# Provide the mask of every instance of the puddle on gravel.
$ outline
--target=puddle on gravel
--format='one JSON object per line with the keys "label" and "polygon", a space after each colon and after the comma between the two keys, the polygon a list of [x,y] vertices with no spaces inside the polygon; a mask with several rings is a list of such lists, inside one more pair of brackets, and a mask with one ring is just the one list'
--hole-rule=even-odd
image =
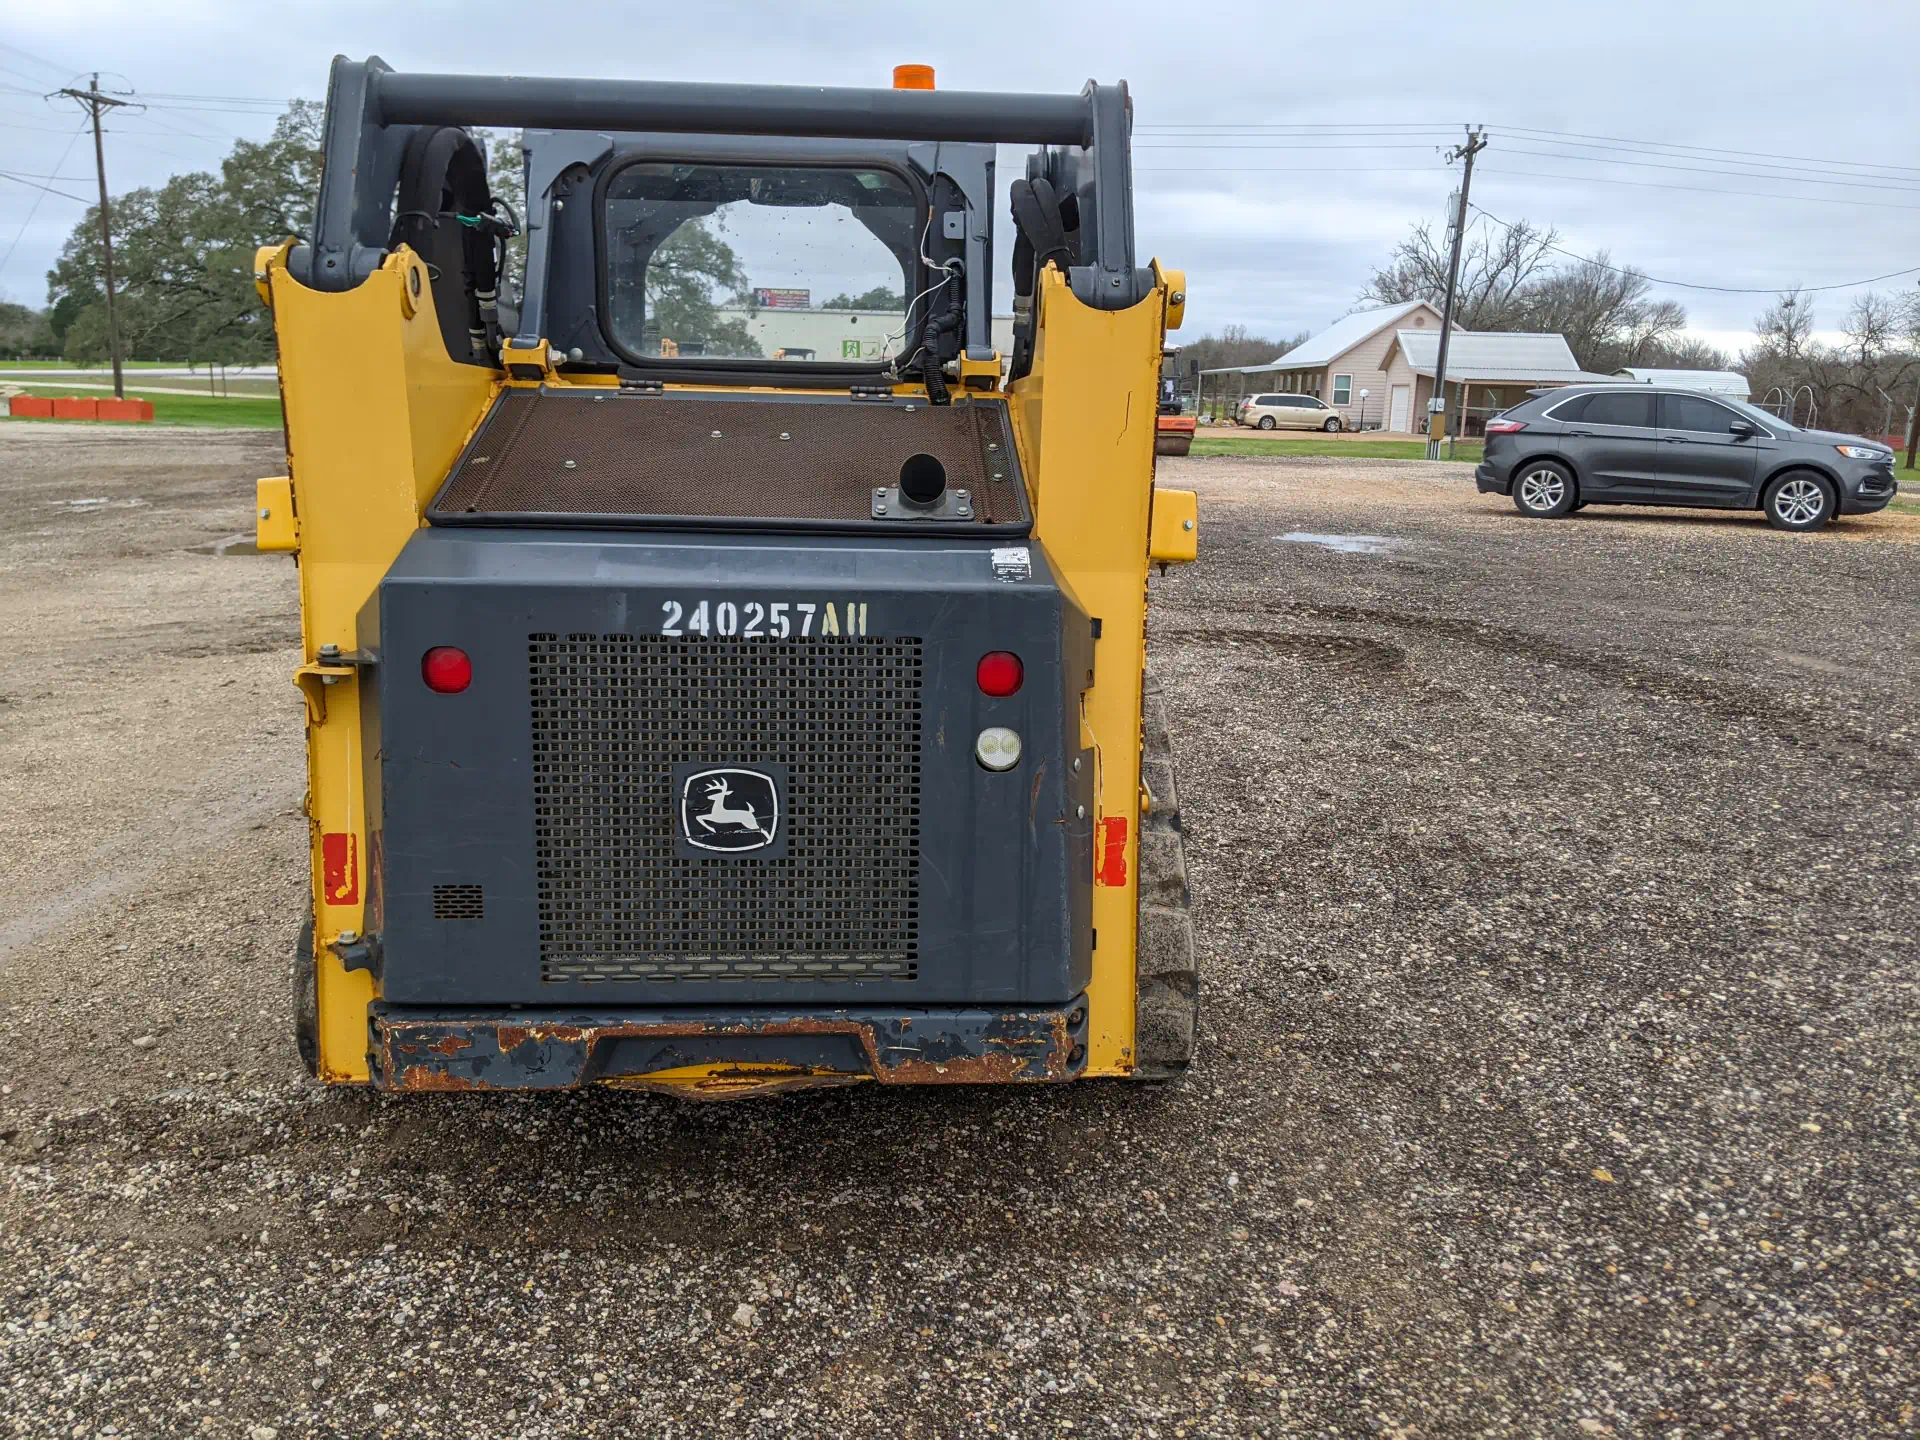
{"label": "puddle on gravel", "polygon": [[190,548],[197,553],[209,553],[218,557],[233,555],[260,555],[254,534],[235,534],[218,540],[201,543]]}
{"label": "puddle on gravel", "polygon": [[1364,554],[1380,554],[1389,553],[1404,546],[1406,542],[1394,538],[1364,535],[1345,535],[1295,531],[1273,538],[1277,541],[1310,544],[1341,553]]}
{"label": "puddle on gravel", "polygon": [[137,496],[115,502],[108,497],[83,497],[49,502],[49,508],[56,508],[73,513],[88,513],[109,508],[134,508],[146,506],[148,502]]}

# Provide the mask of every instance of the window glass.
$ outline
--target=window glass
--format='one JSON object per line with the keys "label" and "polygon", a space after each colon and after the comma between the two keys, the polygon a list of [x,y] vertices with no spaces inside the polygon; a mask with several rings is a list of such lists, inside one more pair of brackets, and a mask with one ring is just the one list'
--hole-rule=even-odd
{"label": "window glass", "polygon": [[601,215],[609,334],[621,349],[641,358],[689,356],[880,361],[898,352],[907,336],[906,296],[922,222],[919,196],[904,178],[883,170],[768,165],[648,162],[625,165],[609,180]]}
{"label": "window glass", "polygon": [[1551,410],[1551,419],[1565,423],[1578,422],[1584,418],[1584,413],[1592,396],[1578,395],[1569,400],[1555,404],[1550,397],[1546,401],[1546,407]]}
{"label": "window glass", "polygon": [[1736,417],[1734,412],[1709,400],[1696,396],[1662,395],[1659,399],[1661,428],[1667,430],[1727,434],[1731,423]]}
{"label": "window glass", "polygon": [[1333,378],[1333,388],[1332,403],[1337,406],[1349,404],[1351,399],[1352,375],[1336,374]]}
{"label": "window glass", "polygon": [[[1598,392],[1591,396],[1580,419],[1587,424],[1640,427],[1651,429],[1654,424],[1654,397],[1649,392]],[[1565,418],[1563,411],[1555,418]]]}

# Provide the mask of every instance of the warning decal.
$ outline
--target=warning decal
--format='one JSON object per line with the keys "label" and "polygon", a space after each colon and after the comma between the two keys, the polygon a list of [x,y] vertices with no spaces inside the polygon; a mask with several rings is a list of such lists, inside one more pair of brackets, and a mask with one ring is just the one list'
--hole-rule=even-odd
{"label": "warning decal", "polygon": [[358,904],[360,899],[360,884],[356,835],[351,832],[322,832],[322,893],[324,902],[330,905],[345,906]]}
{"label": "warning decal", "polygon": [[1098,884],[1109,887],[1120,887],[1126,885],[1126,847],[1128,835],[1128,819],[1124,816],[1109,816],[1100,820],[1096,880]]}

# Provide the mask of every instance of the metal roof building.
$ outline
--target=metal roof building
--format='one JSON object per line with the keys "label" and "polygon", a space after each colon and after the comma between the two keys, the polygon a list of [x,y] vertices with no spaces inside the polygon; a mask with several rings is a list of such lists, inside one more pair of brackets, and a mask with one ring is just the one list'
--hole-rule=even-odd
{"label": "metal roof building", "polygon": [[[1446,373],[1450,430],[1457,434],[1479,434],[1487,418],[1525,398],[1528,389],[1585,382],[1610,381],[1612,377],[1581,370],[1563,335],[1556,333],[1516,332],[1479,332],[1455,330],[1450,339]],[[1439,335],[1435,330],[1399,329],[1384,361],[1390,390],[1388,429],[1418,429],[1428,413],[1439,349]]]}
{"label": "metal roof building", "polygon": [[1614,378],[1638,383],[1655,384],[1698,390],[1746,401],[1751,398],[1747,377],[1737,372],[1716,370],[1670,369],[1642,367],[1626,367],[1614,372]]}
{"label": "metal roof building", "polygon": [[[1475,332],[1455,330],[1450,338],[1446,378],[1449,383],[1549,385],[1609,380],[1613,377],[1581,370],[1564,337],[1557,333],[1523,332]],[[1438,332],[1403,330],[1396,333],[1396,346],[1411,373],[1431,379],[1437,366],[1439,339]],[[1389,369],[1394,357],[1389,353]]]}

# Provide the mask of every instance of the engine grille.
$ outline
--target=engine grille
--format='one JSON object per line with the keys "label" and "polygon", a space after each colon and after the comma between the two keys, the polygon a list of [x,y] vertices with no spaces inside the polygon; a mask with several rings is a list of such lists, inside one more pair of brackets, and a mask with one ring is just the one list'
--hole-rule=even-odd
{"label": "engine grille", "polygon": [[[779,982],[912,981],[918,974],[922,644],[918,638],[768,640],[536,633],[529,637],[536,868],[542,972],[546,981]],[[690,858],[678,852],[673,767],[684,762],[785,766],[786,855]]]}
{"label": "engine grille", "polygon": [[1029,517],[1004,404],[981,401],[939,407],[850,400],[718,399],[676,394],[552,394],[525,388],[504,391],[428,512],[437,525],[532,519],[584,523],[674,517],[870,522],[873,489],[898,484],[902,462],[915,453],[933,454],[944,464],[950,488],[968,490],[978,501],[978,524],[1025,524]]}

